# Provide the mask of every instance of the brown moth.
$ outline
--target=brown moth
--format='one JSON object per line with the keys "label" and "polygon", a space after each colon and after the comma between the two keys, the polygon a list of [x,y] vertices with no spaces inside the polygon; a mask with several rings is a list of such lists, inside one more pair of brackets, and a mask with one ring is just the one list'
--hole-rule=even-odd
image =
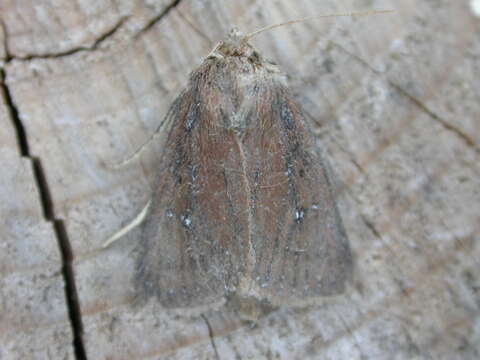
{"label": "brown moth", "polygon": [[238,31],[233,30],[225,40],[218,44],[212,52],[191,75],[189,85],[173,103],[166,120],[170,124],[161,159],[151,207],[143,229],[135,277],[135,287],[140,298],[156,297],[163,306],[169,308],[195,308],[228,301],[247,316],[253,304],[272,306],[298,304],[323,296],[342,294],[352,271],[352,259],[346,235],[336,205],[329,176],[300,110],[286,86],[285,77],[275,65],[265,60]]}

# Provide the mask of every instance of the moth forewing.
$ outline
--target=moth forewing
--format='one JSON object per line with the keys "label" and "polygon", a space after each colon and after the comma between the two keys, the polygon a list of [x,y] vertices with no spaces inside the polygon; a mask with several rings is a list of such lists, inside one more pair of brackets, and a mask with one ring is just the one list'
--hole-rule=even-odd
{"label": "moth forewing", "polygon": [[175,308],[200,307],[227,299],[233,304],[244,304],[293,305],[307,300],[341,293],[351,272],[351,254],[325,166],[305,125],[301,112],[285,85],[285,78],[276,66],[266,61],[238,32],[232,32],[204,61],[191,75],[188,88],[182,93],[171,111],[171,129],[165,144],[149,217],[144,226],[137,265],[136,288],[140,297],[156,296],[164,307]]}

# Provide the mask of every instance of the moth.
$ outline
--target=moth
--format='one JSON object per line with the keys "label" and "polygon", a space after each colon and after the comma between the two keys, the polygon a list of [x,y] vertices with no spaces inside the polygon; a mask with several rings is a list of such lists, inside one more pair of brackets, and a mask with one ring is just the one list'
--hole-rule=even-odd
{"label": "moth", "polygon": [[173,103],[167,115],[168,130],[161,157],[151,205],[143,226],[134,281],[136,291],[144,300],[154,296],[165,308],[188,309],[228,302],[247,315],[259,306],[293,305],[318,298],[342,293],[352,272],[352,258],[346,234],[337,208],[329,174],[300,110],[286,84],[286,78],[276,65],[266,60],[248,43],[248,37],[233,29],[225,40],[219,43],[198,68],[191,74],[188,86]]}

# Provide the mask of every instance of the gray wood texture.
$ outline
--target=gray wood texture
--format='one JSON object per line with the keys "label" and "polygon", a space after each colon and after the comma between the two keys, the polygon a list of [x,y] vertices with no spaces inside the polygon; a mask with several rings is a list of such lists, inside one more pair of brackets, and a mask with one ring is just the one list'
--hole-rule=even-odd
{"label": "gray wood texture", "polygon": [[[8,0],[0,2],[0,67],[3,75],[0,104],[0,326],[0,359],[393,359],[478,359],[480,355],[480,74],[480,20],[466,1],[251,0],[247,1],[195,0],[102,0],[66,1]],[[202,318],[163,310],[154,300],[140,308],[132,307],[133,250],[140,231],[136,229],[107,249],[100,248],[108,237],[130,221],[149,199],[161,146],[156,140],[126,166],[113,170],[109,167],[127,158],[153,134],[175,97],[187,83],[189,74],[234,24],[246,32],[274,23],[311,15],[369,9],[395,9],[395,13],[367,17],[320,19],[272,30],[251,40],[262,55],[275,60],[288,75],[289,82],[314,131],[337,180],[340,208],[355,257],[355,278],[348,294],[304,309],[283,308],[260,319],[255,327],[246,326],[224,309],[207,311]],[[17,139],[20,127],[25,129],[24,147]]]}
{"label": "gray wood texture", "polygon": [[20,156],[14,127],[10,117],[10,113],[4,99],[0,99],[0,163],[2,167],[0,179],[0,359],[73,359],[72,336],[71,328],[65,296],[61,255],[52,224],[45,221],[31,159]]}

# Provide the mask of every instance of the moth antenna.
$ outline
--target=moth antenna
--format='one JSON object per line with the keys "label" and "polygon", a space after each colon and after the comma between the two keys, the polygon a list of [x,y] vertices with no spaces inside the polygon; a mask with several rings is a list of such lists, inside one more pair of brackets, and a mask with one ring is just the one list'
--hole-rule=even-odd
{"label": "moth antenna", "polygon": [[168,114],[172,111],[170,110],[166,117],[162,121],[157,127],[156,129],[143,144],[142,144],[129,156],[125,159],[117,163],[112,165],[106,164],[102,161],[102,166],[107,169],[112,170],[117,170],[128,164],[131,161],[141,154],[146,147],[150,144],[164,126],[168,126],[172,119]]}
{"label": "moth antenna", "polygon": [[209,46],[213,46],[211,45],[214,44],[214,41],[205,34],[200,28],[196,26],[194,22],[190,21],[190,19],[186,16],[179,10],[178,9],[178,14],[185,22],[185,23],[193,29]]}
{"label": "moth antenna", "polygon": [[276,24],[270,25],[245,35],[244,42],[249,40],[260,33],[279,27],[293,24],[307,21],[320,18],[339,17],[366,16],[387,13],[391,13],[395,10],[370,10],[368,11],[358,12],[336,13],[321,15],[312,16],[298,19]]}

